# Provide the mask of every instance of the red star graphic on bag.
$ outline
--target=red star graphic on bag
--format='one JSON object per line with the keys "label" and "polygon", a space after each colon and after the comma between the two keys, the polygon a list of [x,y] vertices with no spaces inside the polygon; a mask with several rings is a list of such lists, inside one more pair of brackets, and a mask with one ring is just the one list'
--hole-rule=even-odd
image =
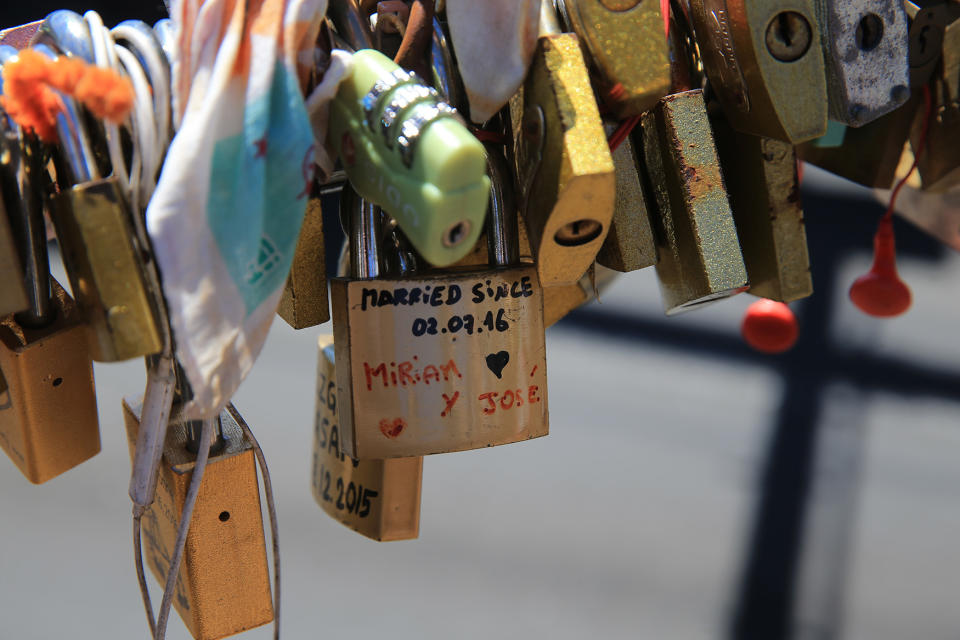
{"label": "red star graphic on bag", "polygon": [[266,135],[260,139],[256,140],[254,143],[257,149],[254,158],[260,158],[265,157],[267,150],[267,140]]}

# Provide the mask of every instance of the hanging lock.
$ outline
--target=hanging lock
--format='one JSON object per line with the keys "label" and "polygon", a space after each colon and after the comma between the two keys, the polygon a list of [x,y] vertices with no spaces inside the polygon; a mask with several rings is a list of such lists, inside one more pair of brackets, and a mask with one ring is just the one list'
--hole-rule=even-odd
{"label": "hanging lock", "polygon": [[902,0],[814,0],[825,65],[830,119],[858,128],[901,106],[909,97],[908,19]]}
{"label": "hanging lock", "polygon": [[638,158],[632,142],[628,135],[613,152],[616,181],[616,195],[614,212],[609,232],[596,258],[600,265],[621,272],[628,272],[654,265],[657,259],[657,252],[650,220],[646,196],[643,191],[638,170]]}
{"label": "hanging lock", "polygon": [[566,22],[577,35],[585,54],[592,62],[602,79],[601,85],[606,101],[619,119],[640,114],[652,108],[660,98],[669,92],[671,87],[670,53],[659,3],[648,0],[560,0],[558,4]]}
{"label": "hanging lock", "polygon": [[710,114],[718,154],[750,285],[749,294],[787,303],[811,295],[813,291],[797,168],[796,154],[790,144],[782,141],[739,133],[726,122],[718,108]]}
{"label": "hanging lock", "polygon": [[[271,622],[274,617],[255,457],[251,443],[245,437],[241,425],[243,419],[231,403],[219,415],[217,439],[213,445],[193,512],[177,582],[173,605],[196,640],[216,640]],[[168,428],[155,502],[144,511],[142,523],[148,565],[161,585],[166,581],[183,508],[193,471],[200,435],[195,423],[174,423]],[[123,400],[123,412],[131,458],[139,432],[142,398],[128,398]]]}
{"label": "hanging lock", "polygon": [[[960,20],[953,19],[943,30],[941,65],[931,84],[932,109],[928,125],[925,143],[917,158],[917,169],[924,191],[941,193],[960,182],[960,146],[956,142],[960,124],[960,58]],[[919,146],[926,116],[923,109],[919,109],[913,122],[910,134],[911,147],[915,153]]]}
{"label": "hanging lock", "polygon": [[32,483],[43,483],[97,454],[101,450],[92,364],[87,348],[84,325],[74,302],[49,273],[46,236],[42,205],[43,162],[36,146],[8,129],[0,138],[0,184],[4,201],[16,207],[10,217],[25,274],[29,306],[24,312],[0,317],[0,446]]}
{"label": "hanging lock", "polygon": [[738,131],[784,140],[795,144],[824,135],[827,121],[827,97],[824,63],[813,0],[690,0],[691,16],[706,75],[730,122]]}
{"label": "hanging lock", "polygon": [[356,279],[336,278],[331,283],[342,452],[357,460],[407,457],[479,448],[530,439],[548,434],[546,367],[543,327],[543,297],[534,266],[511,262],[518,257],[516,227],[510,228],[495,214],[502,209],[492,205],[488,219],[488,236],[510,244],[490,252],[491,269],[469,268],[409,275],[399,278],[374,278],[380,273],[370,225],[376,217],[372,207],[349,199],[343,205],[352,212],[351,251]]}
{"label": "hanging lock", "polygon": [[321,201],[321,197],[309,197],[289,274],[282,293],[277,312],[290,326],[296,329],[311,327],[327,322],[330,318],[329,311]]}
{"label": "hanging lock", "polygon": [[521,186],[522,208],[541,284],[545,287],[575,284],[592,264],[607,235],[614,211],[615,175],[613,163],[578,40],[574,34],[561,34],[551,2],[541,4],[541,35],[525,85],[510,101],[517,174]]}
{"label": "hanging lock", "polygon": [[382,54],[372,49],[363,49],[354,53],[352,73],[342,83],[331,105],[328,140],[338,153],[352,184],[363,197],[383,207],[397,222],[418,252],[434,266],[447,266],[459,260],[470,251],[480,234],[488,199],[489,182],[484,173],[483,147],[465,127],[454,109],[440,100],[436,91],[424,85],[416,75],[406,72]]}
{"label": "hanging lock", "polygon": [[701,90],[694,90],[666,96],[642,120],[642,145],[647,184],[656,213],[653,218],[658,248],[657,272],[666,314],[673,314],[745,291],[748,286],[747,275]]}
{"label": "hanging lock", "polygon": [[[89,339],[94,360],[112,362],[158,353],[163,346],[158,324],[159,316],[152,293],[148,289],[143,256],[149,255],[136,238],[128,202],[117,176],[101,178],[80,110],[72,99],[60,95],[64,110],[57,116],[58,149],[62,160],[58,165],[58,180],[75,185],[52,198],[50,210],[73,291],[81,308],[89,321]],[[54,58],[54,52],[44,45],[37,45],[36,49]],[[61,171],[70,175],[60,177]]]}
{"label": "hanging lock", "polygon": [[340,429],[337,411],[335,353],[332,336],[320,336],[318,343],[318,357],[316,415],[312,476],[312,489],[315,500],[330,517],[363,535],[379,541],[391,541],[417,538],[419,530],[420,502],[423,458],[418,456],[406,458],[353,460],[342,451]]}

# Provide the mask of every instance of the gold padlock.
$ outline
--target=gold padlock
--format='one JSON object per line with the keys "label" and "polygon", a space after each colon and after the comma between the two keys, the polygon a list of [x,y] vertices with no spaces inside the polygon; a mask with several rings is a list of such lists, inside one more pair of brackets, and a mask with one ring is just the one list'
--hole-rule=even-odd
{"label": "gold padlock", "polygon": [[608,232],[614,209],[615,191],[614,167],[577,36],[560,33],[552,3],[544,2],[541,7],[541,35],[525,85],[510,101],[510,108],[517,172],[521,187],[522,207],[542,287],[575,284],[593,262]]}
{"label": "gold padlock", "polygon": [[[274,618],[255,458],[251,443],[245,438],[240,424],[243,419],[231,404],[219,416],[221,448],[215,455],[212,449],[193,512],[176,586],[173,605],[196,640],[216,640],[269,623]],[[196,455],[187,448],[191,440],[186,423],[169,425],[155,501],[144,513],[142,523],[147,562],[159,582],[164,583],[169,569],[184,503],[192,475]],[[139,429],[142,398],[123,400],[123,414],[132,459]]]}
{"label": "gold padlock", "polygon": [[809,296],[813,290],[797,170],[797,161],[793,147],[786,142],[736,132],[724,119],[718,108],[710,120],[750,285],[749,293],[778,301],[787,302]]}
{"label": "gold padlock", "polygon": [[742,292],[748,288],[747,275],[701,90],[694,90],[666,96],[642,120],[642,140],[645,180],[652,195],[649,201],[657,207],[653,219],[658,246],[658,260],[656,268],[665,310],[669,315]]}
{"label": "gold padlock", "polygon": [[308,328],[328,321],[330,317],[329,312],[321,202],[320,197],[311,197],[308,201],[306,211],[292,262],[290,272],[280,299],[277,313],[294,329]]}
{"label": "gold padlock", "polygon": [[337,412],[335,354],[332,336],[320,336],[318,343],[318,365],[314,447],[312,467],[312,489],[315,500],[330,517],[363,535],[379,541],[415,539],[419,531],[420,503],[423,457],[416,457],[381,460],[371,459],[355,460],[343,454]]}
{"label": "gold padlock", "polygon": [[826,132],[828,106],[824,63],[813,0],[690,0],[690,12],[705,72],[728,120],[739,131],[783,140],[794,144],[821,136]]}
{"label": "gold padlock", "polygon": [[[943,36],[940,73],[936,75],[931,85],[932,110],[930,115],[925,142],[916,158],[918,174],[924,191],[941,193],[960,182],[960,145],[956,144],[957,134],[960,129],[960,54],[960,19],[946,26]],[[926,114],[923,109],[919,109],[913,123],[910,135],[911,147],[916,155],[923,133]]]}
{"label": "gold padlock", "polygon": [[[348,201],[343,204],[351,214],[351,255],[355,279],[335,278],[331,283],[339,408],[341,450],[357,460],[408,457],[493,446],[546,435],[548,431],[542,292],[533,265],[507,265],[491,268],[435,271],[396,278],[377,278],[379,258],[371,241],[379,234],[369,226],[376,213]],[[505,219],[488,214],[488,231]],[[516,235],[508,231],[500,237],[516,243]],[[497,251],[491,251],[491,262],[497,266]],[[508,250],[503,255],[517,255],[518,251]]]}
{"label": "gold padlock", "polygon": [[13,182],[14,201],[19,253],[26,273],[28,308],[21,313],[0,318],[0,445],[31,482],[42,483],[85,461],[100,451],[99,427],[92,366],[81,316],[74,302],[49,274],[46,237],[42,206],[43,162],[37,147],[25,138],[3,136],[0,169],[6,189]]}
{"label": "gold padlock", "polygon": [[664,22],[659,4],[648,0],[560,0],[559,5],[565,20],[578,36],[581,44],[603,79],[601,88],[618,119],[638,115],[654,106],[659,99],[670,91],[671,79],[669,47],[664,30]]}
{"label": "gold padlock", "polygon": [[75,185],[52,199],[51,213],[67,272],[79,305],[89,319],[91,352],[96,361],[119,361],[160,352],[162,345],[159,312],[154,305],[143,256],[149,248],[142,247],[135,233],[130,206],[117,177],[101,178],[76,104],[69,98],[61,96],[64,107],[64,117],[58,119],[59,148],[65,161],[58,165],[58,171],[71,173],[69,182]]}
{"label": "gold padlock", "polygon": [[657,259],[656,247],[650,222],[646,197],[643,192],[637,166],[638,159],[631,140],[628,136],[613,152],[613,158],[616,175],[616,194],[615,207],[610,230],[597,256],[597,263],[607,268],[622,272],[628,272],[654,265]]}

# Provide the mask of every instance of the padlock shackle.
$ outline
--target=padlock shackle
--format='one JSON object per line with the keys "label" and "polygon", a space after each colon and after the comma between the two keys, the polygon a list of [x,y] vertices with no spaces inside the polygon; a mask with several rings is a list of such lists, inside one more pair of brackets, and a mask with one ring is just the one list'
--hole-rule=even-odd
{"label": "padlock shackle", "polygon": [[335,28],[337,34],[354,50],[374,48],[373,38],[368,22],[364,18],[355,0],[333,0],[328,4],[327,15]]}
{"label": "padlock shackle", "polygon": [[433,32],[431,44],[431,78],[433,86],[440,94],[443,100],[462,113],[467,106],[461,82],[458,76],[447,36],[442,24],[435,15],[433,21]]}
{"label": "padlock shackle", "polygon": [[381,219],[381,208],[363,199],[348,184],[341,194],[340,206],[344,208],[349,225],[350,269],[351,277],[359,279],[370,279],[382,276]]}
{"label": "padlock shackle", "polygon": [[491,185],[489,202],[485,225],[489,261],[491,266],[501,267],[519,264],[518,209],[513,182],[513,175],[498,144],[485,143],[487,167]]}
{"label": "padlock shackle", "polygon": [[557,10],[552,0],[543,0],[540,4],[539,31],[540,36],[560,35],[562,32],[561,26]]}

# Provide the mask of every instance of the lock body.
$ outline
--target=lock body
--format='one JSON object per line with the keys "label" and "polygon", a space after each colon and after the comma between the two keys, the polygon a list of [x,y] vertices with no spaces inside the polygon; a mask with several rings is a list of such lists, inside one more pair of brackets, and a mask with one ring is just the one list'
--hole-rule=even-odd
{"label": "lock body", "polygon": [[577,38],[573,33],[541,37],[524,87],[511,99],[510,107],[518,175],[522,193],[521,213],[525,219],[541,282],[544,287],[576,283],[594,260],[608,233],[614,210],[615,190],[614,166]]}
{"label": "lock body", "polygon": [[782,141],[738,133],[724,121],[718,112],[711,121],[724,178],[750,284],[749,293],[785,303],[811,295],[813,290],[797,170],[797,161],[793,146]]}
{"label": "lock body", "polygon": [[291,266],[290,272],[280,299],[277,313],[294,329],[308,328],[329,321],[329,310],[321,203],[320,198],[309,198],[307,207]]}
{"label": "lock body", "polygon": [[[960,56],[960,22],[954,21],[946,27],[943,33],[942,72],[932,83],[931,90],[933,104],[925,143],[917,158],[917,170],[921,180],[923,190],[940,193],[960,182],[960,147],[957,143],[957,135],[960,130]],[[910,135],[911,145],[914,151],[918,149],[922,135],[925,114],[921,108],[914,120]]]}
{"label": "lock body", "polygon": [[638,171],[636,152],[629,136],[617,148],[613,153],[616,179],[616,192],[615,207],[610,230],[597,256],[597,262],[603,266],[621,272],[628,272],[654,265],[657,259],[656,247],[650,222],[646,198],[642,188]]}
{"label": "lock body", "polygon": [[579,38],[581,44],[604,80],[603,86],[618,119],[638,115],[654,106],[658,99],[669,92],[671,85],[669,48],[664,31],[664,23],[658,3],[640,0],[624,0],[617,2],[606,0],[565,0],[563,4],[565,16]]}
{"label": "lock body", "polygon": [[75,304],[55,280],[51,279],[53,309],[56,315],[51,324],[39,329],[20,326],[11,314],[0,320],[0,445],[27,478],[34,483],[42,483],[68,470],[100,452],[98,417],[92,366],[85,339],[85,328]]}
{"label": "lock body", "polygon": [[739,131],[797,143],[824,135],[827,122],[827,95],[824,63],[813,0],[690,0],[690,10],[704,69],[729,121]]}
{"label": "lock body", "polygon": [[657,272],[666,314],[673,314],[744,291],[748,286],[747,275],[701,90],[694,90],[671,95],[661,100],[655,108],[643,116],[641,124],[645,179],[656,207],[654,222],[658,253]]}
{"label": "lock body", "polygon": [[910,79],[908,45],[908,19],[902,0],[816,0],[816,14],[819,25],[826,72],[830,119],[855,127],[868,123],[902,105],[910,96]]}
{"label": "lock body", "polygon": [[132,225],[131,215],[117,178],[87,182],[72,188],[58,196],[51,211],[66,268],[79,305],[89,319],[91,353],[96,361],[119,361],[160,352],[162,345],[158,314],[148,288],[145,267]]}
{"label": "lock body", "polygon": [[[210,456],[194,509],[173,601],[174,606],[196,640],[216,640],[268,623],[274,618],[254,452],[238,423],[243,420],[231,405],[220,416],[225,446],[219,454]],[[165,582],[175,544],[176,534],[195,463],[195,455],[187,450],[187,431],[184,424],[171,424],[167,434],[155,501],[144,513],[142,524],[147,563],[159,582]],[[124,399],[123,411],[130,451],[132,458],[140,425],[141,399]]]}
{"label": "lock body", "polygon": [[423,457],[354,460],[342,452],[337,406],[335,355],[332,336],[321,336],[319,340],[316,417],[312,473],[312,489],[315,500],[330,517],[363,535],[378,541],[390,541],[412,539],[418,537]]}
{"label": "lock body", "polygon": [[337,368],[337,392],[343,452],[356,460],[407,457],[486,447],[540,437],[548,433],[546,370],[543,325],[543,297],[534,266],[528,265],[490,270],[441,273],[422,278],[370,280],[333,279],[331,286]]}

